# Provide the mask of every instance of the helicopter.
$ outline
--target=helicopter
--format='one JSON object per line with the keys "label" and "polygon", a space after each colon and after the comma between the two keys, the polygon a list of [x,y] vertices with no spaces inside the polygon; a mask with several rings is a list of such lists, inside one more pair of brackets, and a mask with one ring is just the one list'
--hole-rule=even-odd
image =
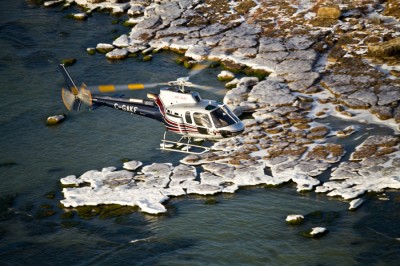
{"label": "helicopter", "polygon": [[[63,88],[61,93],[64,104],[69,111],[79,111],[84,103],[91,109],[95,109],[101,106],[105,106],[122,111],[154,119],[164,124],[166,130],[160,146],[160,150],[176,151],[191,154],[200,154],[210,151],[210,147],[194,144],[194,140],[208,140],[213,141],[221,139],[228,138],[241,134],[244,130],[244,124],[226,105],[213,100],[202,99],[199,93],[187,89],[187,87],[194,87],[193,83],[189,82],[189,77],[183,77],[176,80],[165,83],[143,84],[112,85],[88,86],[84,85],[79,89],[62,63],[59,66],[67,85],[67,89]],[[159,90],[159,94],[151,92],[147,93],[147,99],[143,99],[125,98],[119,95],[115,96],[105,96],[93,92],[104,93],[116,92],[122,90],[137,90],[159,86],[161,85],[167,85]],[[181,136],[179,140],[175,141],[167,139],[167,131]],[[193,147],[197,151],[191,151]],[[196,87],[202,87],[197,84]]]}

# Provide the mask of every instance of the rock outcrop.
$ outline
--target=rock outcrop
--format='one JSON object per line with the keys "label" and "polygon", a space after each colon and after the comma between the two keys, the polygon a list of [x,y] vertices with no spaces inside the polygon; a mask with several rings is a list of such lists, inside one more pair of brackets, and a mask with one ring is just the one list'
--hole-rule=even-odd
{"label": "rock outcrop", "polygon": [[[266,79],[250,78],[234,79],[230,84],[233,88],[226,93],[224,102],[238,113],[248,112],[253,118],[245,120],[247,130],[240,136],[216,143],[213,147],[214,151],[200,156],[188,156],[181,161],[189,167],[201,165],[203,169],[200,182],[189,179],[181,182],[170,179],[170,187],[165,187],[166,179],[147,179],[145,172],[143,181],[162,186],[167,190],[163,195],[187,193],[206,194],[221,192],[233,192],[240,186],[261,184],[274,186],[289,182],[296,183],[298,191],[314,190],[334,197],[338,196],[350,200],[361,196],[368,191],[381,191],[387,188],[400,188],[398,138],[393,136],[371,136],[352,153],[350,161],[343,161],[333,170],[329,181],[323,182],[318,179],[319,175],[343,158],[346,150],[344,146],[325,142],[326,136],[335,135],[344,137],[354,133],[356,127],[348,127],[335,133],[327,126],[316,123],[315,117],[324,117],[331,114],[356,120],[361,114],[364,120],[377,121],[391,126],[397,130],[400,122],[400,93],[399,20],[398,3],[394,0],[386,1],[366,0],[361,3],[347,0],[333,6],[330,1],[300,2],[271,0],[267,2],[247,1],[231,1],[224,3],[211,0],[121,1],[67,0],[85,7],[91,12],[97,8],[109,8],[114,13],[128,13],[135,26],[114,41],[102,39],[110,44],[98,44],[96,49],[111,59],[124,59],[131,53],[155,49],[170,49],[196,61],[211,60],[219,61],[223,67],[231,71],[262,71]],[[149,206],[145,200],[140,203],[144,210]],[[351,208],[358,206],[358,202],[351,202]]]}

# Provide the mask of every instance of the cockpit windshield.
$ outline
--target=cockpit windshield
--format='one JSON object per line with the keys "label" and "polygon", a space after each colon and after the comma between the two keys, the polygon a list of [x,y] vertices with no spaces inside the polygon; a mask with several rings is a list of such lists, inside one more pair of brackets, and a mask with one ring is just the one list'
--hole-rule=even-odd
{"label": "cockpit windshield", "polygon": [[225,111],[221,108],[218,108],[213,111],[210,114],[216,128],[219,128],[228,126],[236,123],[236,121],[232,119],[232,117]]}

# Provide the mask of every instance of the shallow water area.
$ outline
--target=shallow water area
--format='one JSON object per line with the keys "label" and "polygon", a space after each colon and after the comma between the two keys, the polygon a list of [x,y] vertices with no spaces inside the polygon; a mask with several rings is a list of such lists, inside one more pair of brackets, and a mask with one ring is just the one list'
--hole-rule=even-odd
{"label": "shallow water area", "polygon": [[[147,83],[169,81],[188,74],[188,70],[173,63],[176,54],[166,52],[155,54],[152,62],[140,62],[140,58],[130,58],[124,61],[110,62],[101,53],[91,56],[86,53],[86,47],[93,47],[100,42],[107,42],[129,30],[120,25],[111,23],[118,18],[105,13],[93,13],[87,21],[77,21],[65,18],[66,14],[80,11],[75,8],[62,10],[58,7],[44,8],[33,5],[28,1],[0,1],[0,35],[0,81],[3,86],[0,95],[3,100],[0,106],[0,174],[0,262],[5,265],[45,264],[92,265],[202,265],[206,264],[221,265],[283,265],[347,265],[396,264],[400,255],[399,192],[388,192],[386,197],[379,195],[367,195],[365,203],[355,212],[347,211],[348,203],[313,193],[298,194],[290,184],[276,189],[260,187],[245,188],[234,194],[221,194],[210,197],[187,196],[170,199],[166,204],[168,211],[165,215],[153,216],[138,212],[128,215],[103,219],[98,216],[87,220],[76,215],[69,216],[57,206],[62,197],[59,182],[61,177],[110,166],[121,167],[124,159],[139,160],[147,164],[155,162],[172,162],[175,166],[184,155],[176,153],[162,152],[157,149],[164,132],[163,125],[155,121],[104,108],[67,115],[66,121],[59,125],[49,127],[44,124],[47,116],[67,112],[61,101],[60,88],[65,85],[57,64],[64,58],[74,57],[78,62],[68,69],[77,83],[96,84]],[[375,134],[392,132],[388,128],[362,124],[358,133],[347,139],[331,138],[332,142],[347,143],[349,149],[364,140],[371,131]],[[221,69],[208,69],[200,75],[193,78],[193,82],[223,89],[223,85],[215,78]],[[325,226],[330,232],[320,239],[309,239],[299,236],[301,232],[317,226]],[[288,226],[284,220],[289,213],[306,215],[306,221],[300,226]],[[318,122],[327,123],[334,128],[341,128],[354,123],[330,118]],[[221,99],[221,95],[210,92],[200,92],[204,98]],[[146,91],[125,93],[130,97],[144,98]]]}

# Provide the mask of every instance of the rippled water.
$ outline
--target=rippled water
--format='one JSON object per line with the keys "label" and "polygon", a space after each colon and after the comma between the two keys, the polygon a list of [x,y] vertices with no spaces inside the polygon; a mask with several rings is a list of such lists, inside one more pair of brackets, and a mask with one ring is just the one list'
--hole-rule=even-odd
{"label": "rippled water", "polygon": [[[163,82],[187,75],[187,70],[173,63],[174,53],[155,54],[153,61],[145,63],[136,58],[115,62],[108,62],[103,55],[89,56],[85,50],[101,42],[107,42],[128,30],[122,26],[111,22],[119,19],[104,13],[94,13],[86,22],[74,21],[64,17],[77,9],[41,8],[22,0],[14,1],[0,0],[0,96],[2,100],[0,106],[0,265],[11,265],[123,265],[364,265],[368,264],[389,265],[397,264],[400,258],[400,225],[399,192],[388,192],[389,201],[377,200],[382,195],[366,195],[367,200],[357,212],[347,212],[348,203],[312,193],[298,194],[291,185],[276,189],[257,187],[243,189],[233,195],[219,195],[211,197],[188,197],[173,198],[167,203],[168,213],[160,216],[150,216],[139,212],[115,218],[102,219],[98,217],[86,220],[76,216],[71,219],[62,218],[64,211],[57,206],[62,197],[58,179],[71,174],[80,174],[88,170],[111,166],[121,167],[123,159],[134,159],[146,162],[170,162],[177,164],[182,155],[157,151],[164,129],[158,122],[104,108],[69,115],[65,122],[57,126],[47,127],[44,122],[48,116],[66,112],[59,95],[63,80],[57,66],[64,57],[75,57],[78,63],[68,69],[78,83],[96,84],[104,83]],[[387,128],[360,124],[361,130],[352,138],[344,140],[331,139],[332,142],[345,142],[349,150],[366,137],[365,133],[390,133]],[[220,88],[224,87],[215,78],[219,70],[209,69],[193,79],[195,82]],[[300,236],[300,232],[316,226],[326,226],[330,233],[318,240],[311,240]],[[291,213],[308,214],[306,223],[300,226],[286,226],[285,217]],[[348,122],[328,118],[331,127],[343,128]],[[221,99],[219,95],[202,91],[203,98]],[[128,96],[143,97],[145,92],[131,92]],[[55,192],[55,199],[44,197],[49,192]],[[51,216],[41,215],[48,210],[56,212]]]}

